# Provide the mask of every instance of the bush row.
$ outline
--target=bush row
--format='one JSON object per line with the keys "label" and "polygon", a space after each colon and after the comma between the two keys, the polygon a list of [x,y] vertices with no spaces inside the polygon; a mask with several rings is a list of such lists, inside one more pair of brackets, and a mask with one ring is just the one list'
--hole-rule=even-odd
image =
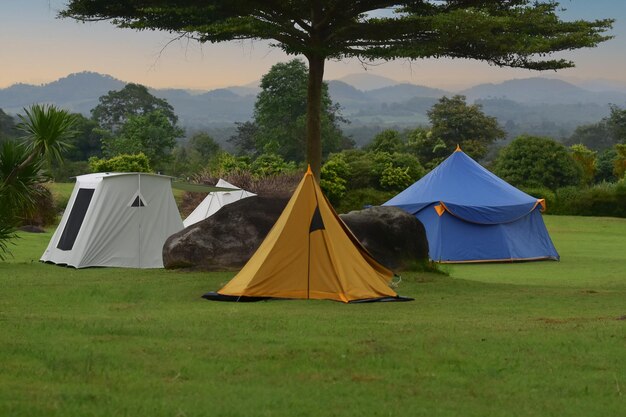
{"label": "bush row", "polygon": [[[609,217],[617,217],[626,218],[626,182],[622,181],[618,183],[602,183],[588,188],[572,187],[565,187],[552,191],[546,188],[526,188],[522,190],[537,198],[545,198],[547,206],[546,214]],[[280,194],[284,196],[289,196],[301,178],[299,174],[286,174],[259,179],[245,174],[226,176],[227,180],[237,184],[242,184],[243,188],[258,194],[269,195]],[[37,195],[37,202],[36,209],[31,213],[25,214],[22,218],[21,224],[32,224],[44,226],[53,224],[57,216],[65,207],[69,194],[60,199],[58,195],[53,196],[47,188],[41,187],[41,191]],[[368,187],[348,191],[335,207],[338,213],[346,213],[352,210],[359,210],[368,205],[380,205],[394,196],[398,192],[392,191],[383,191]],[[194,197],[193,201],[186,197],[181,207],[183,214],[188,214],[205,196],[204,194],[192,193]],[[199,182],[213,184],[217,181],[217,177],[208,177]]]}
{"label": "bush row", "polygon": [[525,189],[524,191],[533,196],[539,198],[546,198],[547,208],[547,214],[609,217],[617,217],[626,218],[626,182],[622,181],[617,183],[602,183],[588,188],[572,187],[565,187],[557,189],[555,192],[544,188]]}

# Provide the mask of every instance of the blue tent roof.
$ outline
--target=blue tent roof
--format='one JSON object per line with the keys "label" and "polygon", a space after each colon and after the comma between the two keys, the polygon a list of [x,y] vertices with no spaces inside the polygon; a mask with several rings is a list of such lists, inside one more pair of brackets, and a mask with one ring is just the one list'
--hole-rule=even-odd
{"label": "blue tent roof", "polygon": [[490,172],[460,150],[457,150],[436,168],[418,181],[388,201],[383,205],[400,207],[413,215],[432,203],[443,203],[443,208],[452,214],[466,221],[482,224],[494,224],[510,222],[526,215],[542,202],[514,187]]}
{"label": "blue tent roof", "polygon": [[383,205],[396,206],[416,216],[424,225],[429,244],[430,259],[441,262],[474,262],[555,259],[560,259],[545,228],[540,211],[544,202],[517,189],[490,172],[458,149],[435,169]]}

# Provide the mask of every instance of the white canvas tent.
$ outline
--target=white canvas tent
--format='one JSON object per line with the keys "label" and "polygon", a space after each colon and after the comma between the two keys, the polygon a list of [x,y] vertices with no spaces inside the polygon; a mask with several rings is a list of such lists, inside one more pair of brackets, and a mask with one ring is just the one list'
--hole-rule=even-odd
{"label": "white canvas tent", "polygon": [[187,227],[209,217],[219,210],[223,206],[248,197],[255,196],[256,194],[240,189],[233,185],[222,179],[219,180],[215,187],[234,189],[231,191],[217,191],[209,193],[207,196],[184,221],[184,227]]}
{"label": "white canvas tent", "polygon": [[171,177],[142,173],[95,173],[77,177],[75,186],[62,219],[40,261],[72,266],[77,268],[99,266],[138,268],[163,268],[162,250],[165,240],[171,235],[183,229],[182,221],[171,190]]}

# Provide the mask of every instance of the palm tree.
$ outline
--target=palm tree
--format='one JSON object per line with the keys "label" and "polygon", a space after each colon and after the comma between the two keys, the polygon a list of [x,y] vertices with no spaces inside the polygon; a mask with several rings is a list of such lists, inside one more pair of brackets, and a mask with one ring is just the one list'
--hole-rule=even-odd
{"label": "palm tree", "polygon": [[8,244],[15,236],[15,230],[20,214],[31,209],[34,205],[38,194],[38,188],[34,186],[44,181],[43,168],[45,160],[57,160],[62,162],[62,152],[68,148],[67,140],[75,134],[74,128],[77,118],[68,112],[51,105],[33,105],[28,109],[24,109],[24,115],[18,115],[20,123],[15,127],[24,134],[19,142],[5,141],[0,148],[0,260],[4,260],[9,251]]}

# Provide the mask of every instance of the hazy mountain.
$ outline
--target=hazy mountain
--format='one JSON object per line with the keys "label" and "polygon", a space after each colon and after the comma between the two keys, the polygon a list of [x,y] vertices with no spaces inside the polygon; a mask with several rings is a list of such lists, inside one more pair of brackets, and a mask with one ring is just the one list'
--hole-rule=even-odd
{"label": "hazy mountain", "polygon": [[205,91],[193,93],[187,90],[177,89],[157,89],[149,88],[149,92],[154,95],[160,98],[168,100],[187,99],[205,93]]}
{"label": "hazy mountain", "polygon": [[497,118],[499,122],[511,138],[523,134],[531,134],[561,138],[569,136],[579,125],[596,123],[610,113],[608,103],[603,104],[589,103],[565,103],[553,104],[547,103],[525,104],[506,99],[492,98],[476,100],[476,103],[481,105],[484,113]]}
{"label": "hazy mountain", "polygon": [[164,98],[173,106],[181,125],[192,130],[201,129],[213,125],[233,124],[235,122],[249,120],[252,116],[256,95],[240,96],[228,88],[213,90],[199,94],[191,94],[184,90],[169,89],[165,90],[151,89],[151,93],[160,98]]}
{"label": "hazy mountain", "polygon": [[451,95],[452,93],[442,90],[418,85],[403,83],[368,91],[368,96],[374,98],[379,101],[386,102],[395,102],[409,100],[415,97],[422,97],[439,98],[446,95]]}
{"label": "hazy mountain", "polygon": [[398,82],[389,78],[377,75],[370,74],[364,73],[359,73],[357,74],[351,74],[343,77],[337,80],[348,84],[358,89],[363,91],[367,91],[391,86],[398,84]]}
{"label": "hazy mountain", "polygon": [[258,86],[258,85],[253,87],[243,86],[235,86],[227,87],[227,89],[236,94],[240,96],[256,96],[261,90]]}
{"label": "hazy mountain", "polygon": [[401,84],[368,91],[362,91],[342,81],[334,80],[329,82],[329,92],[333,101],[340,104],[345,116],[387,114],[391,113],[404,115],[413,114],[421,110],[423,103],[428,103],[429,107],[440,97],[449,93],[442,90],[409,84]]}
{"label": "hazy mountain", "polygon": [[600,92],[589,91],[568,82],[556,79],[542,78],[513,79],[499,84],[481,84],[465,90],[460,93],[464,95],[471,101],[482,99],[505,99],[523,103],[535,104],[540,103],[554,104],[567,103],[592,103],[601,104],[612,103],[621,104],[626,103],[626,94],[618,91]]}
{"label": "hazy mountain", "polygon": [[[511,136],[526,132],[561,137],[569,135],[579,125],[597,122],[609,113],[608,103],[626,106],[626,94],[616,89],[602,92],[600,83],[595,84],[599,91],[592,91],[558,79],[531,78],[512,80],[497,84],[481,84],[463,91],[470,103],[476,102],[482,105],[486,114],[496,117]],[[428,123],[426,113],[441,96],[454,94],[439,89],[403,83],[370,74],[359,74],[328,82],[331,99],[340,105],[343,117],[351,122],[345,129],[353,133],[360,144],[385,127],[402,129]],[[194,91],[179,89],[150,89],[151,93],[168,101],[174,108],[182,125],[190,132],[203,129],[224,131],[224,137],[232,134],[234,123],[252,119],[256,95],[259,91],[258,82],[243,86],[236,86],[205,91]],[[0,108],[9,114],[19,113],[21,109],[34,103],[53,103],[63,108],[89,116],[91,109],[97,105],[98,98],[112,90],[120,90],[126,83],[106,75],[84,72],[67,76],[49,84],[37,85],[17,84],[0,90]],[[376,83],[389,85],[373,89]],[[354,84],[365,86],[359,89]]]}
{"label": "hazy mountain", "polygon": [[97,105],[98,98],[112,90],[120,90],[126,83],[109,76],[91,72],[82,72],[69,75],[56,81],[38,86],[22,84],[16,84],[0,90],[0,107],[8,113],[19,113],[23,108],[36,103],[52,103],[57,104],[73,112],[88,114],[91,109]]}
{"label": "hazy mountain", "polygon": [[345,107],[355,105],[358,107],[367,102],[369,99],[368,95],[364,92],[344,82],[336,80],[333,80],[328,82],[329,93],[333,101],[340,103]]}
{"label": "hazy mountain", "polygon": [[621,83],[617,81],[600,79],[595,79],[591,80],[586,80],[576,83],[580,87],[590,91],[597,92],[615,92],[626,93],[626,83]]}
{"label": "hazy mountain", "polygon": [[211,90],[203,94],[197,95],[197,98],[222,99],[229,100],[235,99],[241,96],[226,88],[221,88],[219,89]]}

